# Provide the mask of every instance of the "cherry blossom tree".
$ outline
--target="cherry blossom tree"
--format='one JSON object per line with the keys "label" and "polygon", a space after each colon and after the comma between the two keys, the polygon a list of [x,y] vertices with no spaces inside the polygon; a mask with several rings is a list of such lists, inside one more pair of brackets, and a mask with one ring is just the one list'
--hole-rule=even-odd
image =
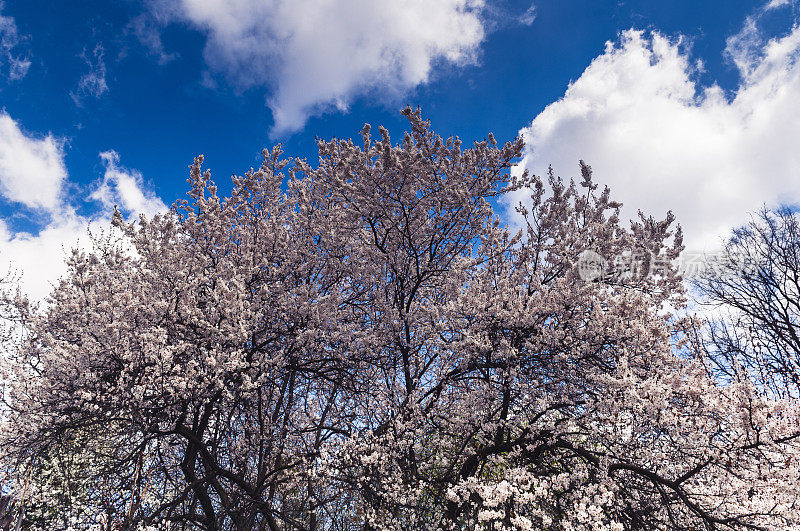
{"label": "cherry blossom tree", "polygon": [[[366,125],[359,143],[348,140],[318,141],[319,163],[283,160],[280,148],[265,152],[263,166],[233,179],[232,193],[223,199],[199,157],[191,167],[189,199],[175,203],[169,213],[130,222],[115,214],[116,235],[96,239],[93,250],[72,252],[67,273],[41,310],[18,298],[6,298],[26,331],[9,347],[2,373],[7,386],[0,449],[18,493],[27,470],[57,470],[55,458],[69,458],[80,500],[69,524],[28,522],[29,528],[136,529],[608,529],[800,529],[796,486],[798,418],[795,402],[766,396],[749,379],[721,383],[710,376],[709,363],[679,312],[686,299],[672,262],[682,250],[682,236],[671,215],[623,224],[608,190],[600,190],[583,162],[579,183],[512,172],[523,146],[519,138],[501,145],[491,136],[468,147],[433,133],[418,111],[403,110],[411,128],[396,145],[383,127],[377,140]],[[493,213],[506,191],[529,188],[531,200],[518,208],[525,229],[515,234]],[[52,479],[33,478],[36,504],[53,503]],[[585,256],[595,257],[593,275],[585,275]]]}

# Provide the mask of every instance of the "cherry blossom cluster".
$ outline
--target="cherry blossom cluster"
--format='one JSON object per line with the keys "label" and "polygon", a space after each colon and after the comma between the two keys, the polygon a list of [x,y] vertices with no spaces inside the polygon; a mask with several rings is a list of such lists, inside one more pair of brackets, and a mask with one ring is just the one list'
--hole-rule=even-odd
{"label": "cherry blossom cluster", "polygon": [[[585,163],[578,182],[511,172],[524,147],[520,138],[500,145],[492,136],[471,145],[435,134],[417,110],[404,109],[410,129],[396,145],[383,127],[375,139],[366,125],[359,140],[318,141],[319,163],[284,159],[279,147],[265,152],[262,166],[233,179],[231,195],[223,198],[199,157],[191,167],[188,199],[175,203],[168,214],[128,221],[115,214],[115,232],[95,238],[93,250],[72,252],[67,273],[41,309],[9,294],[3,306],[18,333],[8,335],[3,366],[2,470],[30,529],[386,529],[587,530],[680,529],[800,529],[797,481],[800,426],[796,402],[768,397],[748,379],[722,383],[714,378],[691,319],[685,317],[682,279],[673,265],[684,245],[672,215],[623,223],[608,189],[600,190]],[[590,253],[637,271],[650,269],[649,257],[660,257],[658,274],[602,274],[587,279],[579,258]],[[524,229],[513,234],[492,210],[507,192],[525,189],[531,198],[518,207]]]}

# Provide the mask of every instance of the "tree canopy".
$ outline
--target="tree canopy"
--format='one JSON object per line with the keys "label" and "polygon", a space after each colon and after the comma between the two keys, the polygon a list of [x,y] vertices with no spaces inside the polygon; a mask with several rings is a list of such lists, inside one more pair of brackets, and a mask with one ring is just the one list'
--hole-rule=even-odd
{"label": "tree canopy", "polygon": [[[600,190],[584,162],[579,182],[512,172],[523,148],[521,138],[499,145],[492,135],[469,146],[433,133],[418,111],[406,108],[410,131],[395,145],[384,128],[376,140],[365,125],[360,143],[347,140],[318,141],[319,163],[283,159],[279,147],[265,152],[262,167],[235,178],[230,196],[222,198],[199,156],[191,167],[189,199],[176,202],[168,213],[129,222],[115,214],[116,232],[69,256],[69,271],[40,310],[18,297],[6,296],[5,310],[25,332],[9,342],[1,377],[6,381],[0,448],[15,494],[30,480],[24,525],[31,529],[196,529],[221,530],[535,529],[552,530],[717,529],[798,529],[797,404],[764,394],[752,381],[716,379],[684,309],[685,291],[673,262],[684,246],[671,214],[623,222],[608,189]],[[507,191],[528,188],[531,201],[518,207],[522,231],[512,230],[493,212]],[[585,275],[586,253],[603,258],[595,275]]]}

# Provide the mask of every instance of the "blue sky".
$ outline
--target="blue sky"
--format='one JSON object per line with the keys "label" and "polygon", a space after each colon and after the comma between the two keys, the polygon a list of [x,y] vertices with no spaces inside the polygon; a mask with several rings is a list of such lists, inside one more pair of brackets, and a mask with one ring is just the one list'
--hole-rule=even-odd
{"label": "blue sky", "polygon": [[261,149],[282,141],[288,154],[314,158],[314,137],[354,137],[365,122],[385,125],[398,136],[405,126],[397,110],[406,104],[420,105],[436,130],[472,141],[491,131],[501,140],[523,132],[528,145],[523,165],[540,174],[551,162],[559,174],[572,177],[581,157],[594,166],[597,180],[609,183],[633,217],[637,207],[660,216],[672,208],[686,229],[691,249],[707,248],[761,205],[800,204],[800,164],[794,139],[800,132],[800,85],[798,7],[793,1],[576,1],[406,0],[136,0],[61,2],[38,0],[4,0],[0,14],[0,260],[24,271],[24,287],[39,298],[61,271],[62,247],[71,247],[89,223],[101,228],[113,203],[129,212],[156,212],[184,194],[188,164],[201,152],[224,191],[230,174],[259,165]]}

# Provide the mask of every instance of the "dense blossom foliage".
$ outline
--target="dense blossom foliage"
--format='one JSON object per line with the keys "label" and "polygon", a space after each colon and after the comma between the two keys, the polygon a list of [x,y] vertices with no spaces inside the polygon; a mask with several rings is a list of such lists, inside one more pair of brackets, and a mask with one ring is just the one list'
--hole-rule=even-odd
{"label": "dense blossom foliage", "polygon": [[[404,110],[412,130],[395,146],[384,128],[374,140],[367,125],[358,144],[348,140],[319,141],[319,164],[283,161],[279,148],[268,151],[260,168],[234,179],[231,197],[221,198],[200,157],[191,168],[189,200],[176,203],[169,213],[130,223],[115,215],[118,237],[97,238],[93,251],[72,253],[68,273],[40,311],[19,298],[6,300],[25,332],[8,350],[2,376],[7,382],[1,448],[18,497],[31,473],[25,525],[49,529],[496,529],[590,530],[669,529],[800,529],[796,483],[798,419],[795,403],[767,398],[748,380],[716,383],[686,321],[675,314],[685,304],[680,276],[670,264],[683,247],[672,217],[622,223],[608,190],[599,190],[582,162],[580,183],[510,173],[523,148],[520,138],[499,146],[492,136],[469,147],[434,134],[417,111]],[[519,208],[526,230],[512,235],[491,209],[507,190],[528,187],[532,200]],[[588,252],[630,265],[584,281],[579,258]]]}

